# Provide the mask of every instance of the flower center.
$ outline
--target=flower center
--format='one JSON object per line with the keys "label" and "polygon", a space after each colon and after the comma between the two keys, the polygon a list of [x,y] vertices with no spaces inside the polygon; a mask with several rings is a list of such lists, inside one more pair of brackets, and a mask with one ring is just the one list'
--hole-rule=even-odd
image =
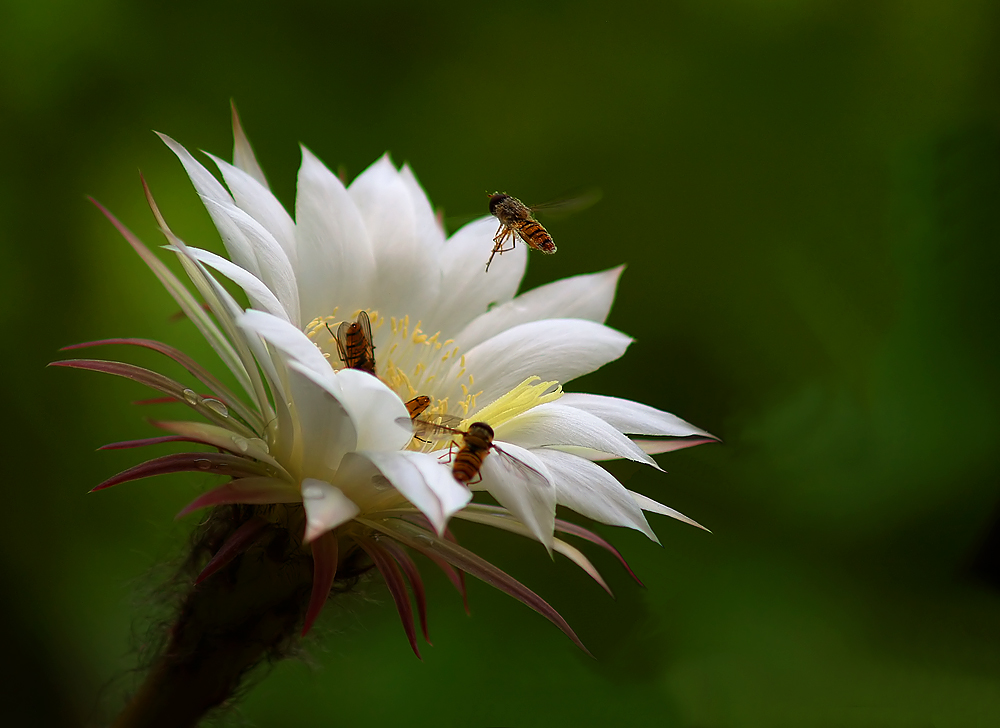
{"label": "flower center", "polygon": [[[408,315],[400,319],[380,316],[378,312],[368,310],[373,340],[376,375],[406,403],[419,395],[430,397],[430,403],[420,416],[429,418],[438,415],[452,414],[464,418],[476,409],[476,396],[482,393],[473,389],[474,377],[466,371],[464,358],[453,339],[442,340],[439,332],[429,335],[422,331],[420,321],[412,325]],[[336,337],[340,324],[356,322],[360,309],[345,319],[338,317],[338,309],[334,310],[330,315],[316,318],[307,325],[305,333],[321,350],[334,369],[339,370],[346,366]],[[441,398],[437,395],[455,390],[454,383],[461,387],[462,397],[455,402],[450,402],[447,394]],[[457,373],[452,373],[458,361]]]}

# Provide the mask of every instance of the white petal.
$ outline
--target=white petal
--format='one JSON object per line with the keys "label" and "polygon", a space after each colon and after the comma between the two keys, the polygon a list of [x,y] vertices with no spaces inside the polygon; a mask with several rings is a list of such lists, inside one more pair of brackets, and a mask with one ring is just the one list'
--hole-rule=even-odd
{"label": "white petal", "polygon": [[625,266],[620,266],[603,272],[576,276],[564,279],[545,285],[522,294],[504,304],[497,306],[476,318],[454,337],[462,348],[466,349],[519,324],[549,318],[570,318],[583,319],[603,323],[606,319],[613,301],[618,281]]}
{"label": "white petal", "polygon": [[299,469],[303,474],[332,480],[346,454],[357,448],[357,431],[350,413],[338,397],[331,382],[322,380],[320,376],[293,360],[288,360],[288,392],[291,399],[290,405],[295,425],[296,452],[300,460]]}
{"label": "white petal", "polygon": [[555,481],[558,503],[594,520],[611,525],[629,527],[640,531],[654,541],[658,540],[646,520],[639,505],[628,490],[609,473],[599,466],[569,453],[551,450],[533,451],[547,466]]}
{"label": "white petal", "polygon": [[[285,308],[269,288],[251,273],[227,259],[206,250],[188,247],[188,251],[194,258],[220,272],[241,287],[249,298],[252,305],[257,309],[268,313],[282,320],[291,323]],[[173,246],[167,246],[168,249],[174,249]]]}
{"label": "white petal", "polygon": [[304,541],[309,543],[324,533],[350,520],[360,512],[360,508],[340,490],[327,482],[311,478],[307,478],[302,481],[302,494],[307,523]]}
{"label": "white petal", "polygon": [[291,217],[282,205],[264,184],[252,174],[209,154],[218,167],[238,206],[251,216],[271,234],[284,251],[293,267],[296,259],[295,242],[295,226]]}
{"label": "white petal", "polygon": [[414,323],[425,316],[430,302],[436,298],[440,283],[440,272],[437,265],[437,252],[423,246],[417,236],[415,213],[410,193],[401,177],[386,155],[382,157],[355,179],[348,189],[348,193],[357,206],[369,235],[375,260],[375,287],[369,292],[380,315],[401,317],[408,313]]}
{"label": "white petal", "polygon": [[[514,514],[548,550],[552,549],[554,533],[555,509],[557,501],[556,492],[552,477],[544,463],[532,452],[511,443],[499,442],[497,444],[509,458],[498,452],[492,450],[484,460],[481,471],[482,481],[479,487],[486,490],[504,507]],[[510,457],[532,469],[526,469],[511,462]]]}
{"label": "white petal", "polygon": [[549,446],[573,446],[589,448],[638,462],[644,462],[659,470],[655,461],[624,435],[603,420],[586,412],[554,402],[537,406],[495,428],[496,437],[531,449]]}
{"label": "white petal", "polygon": [[232,104],[232,121],[234,140],[233,158],[235,166],[259,182],[266,189],[270,189],[265,176],[256,158],[249,141],[241,125],[235,104]]}
{"label": "white petal", "polygon": [[409,166],[404,164],[399,173],[401,179],[410,197],[415,214],[417,238],[421,246],[434,253],[436,260],[445,241],[444,232],[438,221],[428,198]]}
{"label": "white petal", "polygon": [[630,495],[643,510],[669,516],[676,519],[707,531],[708,529],[676,510],[660,503],[636,492],[628,491]]}
{"label": "white petal", "polygon": [[716,439],[708,433],[671,414],[640,403],[618,398],[584,393],[566,393],[558,402],[563,405],[570,406],[594,414],[624,433],[633,434],[683,437],[695,435]]}
{"label": "white petal", "polygon": [[524,274],[527,258],[527,247],[520,243],[513,250],[495,258],[489,272],[485,272],[485,266],[493,246],[493,239],[497,226],[497,220],[491,216],[472,222],[460,229],[446,241],[441,256],[442,286],[437,309],[431,319],[446,338],[451,338],[475,317],[487,311],[490,306],[503,304],[513,297]]}
{"label": "white petal", "polygon": [[296,204],[296,244],[297,256],[296,279],[299,285],[301,316],[303,321],[330,314],[335,306],[339,306],[341,315],[347,317],[357,308],[367,307],[365,294],[371,287],[374,278],[375,263],[370,240],[360,213],[341,182],[310,152],[302,147],[302,164],[299,171]]}
{"label": "white petal", "polygon": [[325,376],[333,371],[323,354],[309,338],[301,331],[287,322],[273,315],[261,311],[249,310],[240,317],[238,324],[246,330],[257,334],[285,355],[321,376]]}
{"label": "white petal", "polygon": [[[539,376],[545,381],[555,380],[564,383],[595,370],[621,356],[632,341],[630,337],[603,325],[581,319],[548,319],[516,326],[474,347],[465,354],[465,370],[475,377],[474,389],[483,386],[483,394],[478,397],[478,403],[485,404],[508,392],[530,376]],[[457,362],[448,379],[453,382],[458,378],[461,362]]]}
{"label": "white petal", "polygon": [[455,480],[449,468],[430,454],[407,451],[385,452],[364,451],[352,454],[345,461],[361,456],[368,459],[402,495],[429,519],[439,533],[443,531],[451,515],[465,506],[471,498],[471,492]]}
{"label": "white petal", "polygon": [[219,208],[235,207],[235,202],[219,181],[182,146],[166,135],[159,134],[164,143],[174,152],[182,163],[196,190],[202,199],[219,232],[228,253],[233,262],[260,278],[261,274],[256,257],[249,243],[244,236],[234,231],[234,227],[227,223],[225,216],[220,216]]}
{"label": "white petal", "polygon": [[358,434],[357,450],[399,450],[406,446],[412,437],[411,427],[402,428],[398,423],[399,419],[408,420],[408,411],[401,399],[379,379],[365,372],[352,369],[343,369],[336,373],[336,379],[339,386],[339,398],[351,416]]}

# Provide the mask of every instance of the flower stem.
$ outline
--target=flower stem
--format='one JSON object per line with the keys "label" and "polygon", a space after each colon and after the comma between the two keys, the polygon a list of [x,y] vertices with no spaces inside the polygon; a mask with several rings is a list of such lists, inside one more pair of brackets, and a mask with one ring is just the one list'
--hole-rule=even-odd
{"label": "flower stem", "polygon": [[[140,688],[111,728],[182,728],[196,725],[207,712],[229,700],[239,688],[244,677],[262,660],[279,658],[293,639],[308,602],[312,580],[312,560],[285,527],[274,527],[266,530],[259,540],[227,566],[192,588],[183,601],[179,615],[171,628],[166,649],[157,659]],[[234,531],[246,518],[233,519],[231,513],[226,515],[225,530]]]}

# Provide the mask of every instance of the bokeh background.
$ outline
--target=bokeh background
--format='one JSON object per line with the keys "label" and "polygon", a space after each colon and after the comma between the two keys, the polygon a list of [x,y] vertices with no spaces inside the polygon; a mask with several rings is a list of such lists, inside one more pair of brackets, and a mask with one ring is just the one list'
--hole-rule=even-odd
{"label": "bokeh background", "polygon": [[669,475],[613,464],[628,486],[670,504],[712,528],[710,534],[652,515],[662,549],[637,533],[603,527],[646,583],[642,589],[605,553],[591,553],[618,596],[613,601],[575,567],[522,539],[456,525],[461,538],[536,589],[565,615],[598,659],[590,660],[540,616],[478,582],[470,585],[471,619],[448,584],[428,568],[433,646],[420,663],[410,654],[387,593],[374,582],[326,613],[303,658],[277,665],[213,726],[606,726],[972,726],[1000,724],[1000,509],[997,331],[1000,206],[1000,7],[987,0],[928,1],[740,0],[508,3],[253,3],[6,0],[0,7],[0,302],[5,485],[0,547],[1,713],[26,725],[102,725],[130,692],[157,613],[155,593],[179,555],[193,522],[172,516],[208,484],[200,477],[163,477],[88,496],[91,486],[136,461],[136,452],[93,452],[103,443],[152,435],[138,385],[94,374],[44,368],[66,344],[114,336],[161,338],[208,362],[213,356],[153,277],[84,196],[94,195],[151,245],[159,242],[137,178],[141,168],[174,228],[188,241],[219,250],[216,234],[177,161],[149,130],[226,157],[230,152],[229,99],[234,98],[277,196],[292,205],[300,142],[352,178],[385,151],[412,165],[435,205],[456,217],[484,213],[483,190],[506,189],[531,203],[595,185],[604,192],[600,204],[549,226],[560,253],[531,259],[525,287],[628,262],[610,324],[637,337],[626,357],[569,388],[634,398],[667,409],[723,437],[725,444],[659,456]]}

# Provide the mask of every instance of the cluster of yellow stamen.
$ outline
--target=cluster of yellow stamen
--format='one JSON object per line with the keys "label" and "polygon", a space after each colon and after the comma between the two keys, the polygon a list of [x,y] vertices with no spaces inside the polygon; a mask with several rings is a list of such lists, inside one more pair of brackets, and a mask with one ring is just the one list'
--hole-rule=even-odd
{"label": "cluster of yellow stamen", "polygon": [[[476,397],[482,392],[474,389],[474,376],[466,371],[465,359],[453,339],[442,340],[439,331],[430,336],[422,331],[420,321],[412,325],[409,316],[387,318],[369,310],[373,337],[384,342],[375,349],[377,376],[405,401],[423,395],[431,397],[431,403],[422,416],[427,418],[448,414],[450,409],[463,418],[476,410]],[[317,346],[336,370],[343,368],[336,342],[336,330],[342,321],[353,322],[361,310],[353,312],[349,318],[339,319],[336,308],[331,315],[314,318],[305,328],[305,333]],[[433,393],[452,389],[445,379],[457,359],[460,368],[456,376],[462,392],[461,399],[452,404],[447,396],[439,398]],[[378,335],[388,321],[390,331]]]}
{"label": "cluster of yellow stamen", "polygon": [[474,418],[465,419],[461,426],[464,430],[472,421],[484,422],[495,428],[536,406],[557,400],[563,395],[562,386],[556,381],[543,382],[539,376],[531,376],[518,385],[514,389],[485,406],[474,414]]}

